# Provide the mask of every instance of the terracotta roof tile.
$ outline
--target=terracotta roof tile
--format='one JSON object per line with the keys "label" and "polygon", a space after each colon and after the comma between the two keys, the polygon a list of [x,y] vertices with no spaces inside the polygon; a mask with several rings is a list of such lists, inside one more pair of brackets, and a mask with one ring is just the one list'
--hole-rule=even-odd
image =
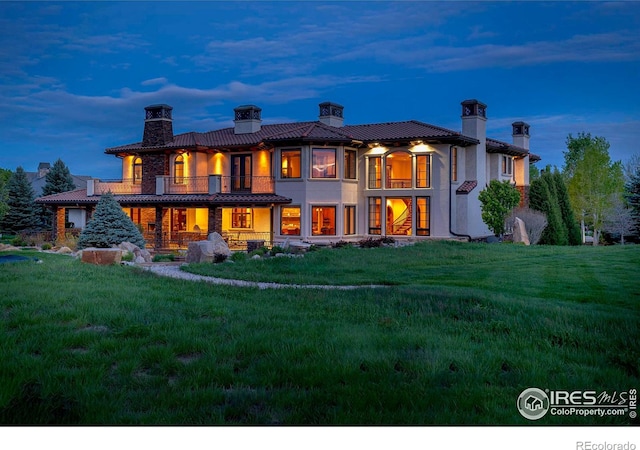
{"label": "terracotta roof tile", "polygon": [[477,180],[469,180],[464,182],[460,185],[460,187],[456,190],[456,194],[461,195],[467,195],[477,187]]}

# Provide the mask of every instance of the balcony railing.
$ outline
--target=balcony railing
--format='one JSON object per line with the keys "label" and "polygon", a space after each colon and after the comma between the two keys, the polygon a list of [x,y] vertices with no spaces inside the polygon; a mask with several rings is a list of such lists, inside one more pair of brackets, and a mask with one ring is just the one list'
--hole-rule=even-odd
{"label": "balcony railing", "polygon": [[[156,177],[155,195],[180,194],[199,194],[236,193],[264,194],[275,192],[274,178],[269,176],[240,177],[215,175],[196,177],[183,177],[178,180],[170,176],[160,175]],[[139,195],[143,192],[141,183],[134,183],[133,179],[113,180],[105,180],[93,179],[87,181],[87,196],[101,195],[110,191],[115,195]]]}

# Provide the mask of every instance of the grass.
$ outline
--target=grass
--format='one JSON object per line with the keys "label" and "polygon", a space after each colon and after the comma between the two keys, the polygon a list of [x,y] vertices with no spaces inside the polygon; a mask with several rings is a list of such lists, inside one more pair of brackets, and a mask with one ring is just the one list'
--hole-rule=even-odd
{"label": "grass", "polygon": [[[259,267],[278,280],[278,263],[299,274],[296,282],[322,283],[333,269],[335,283],[389,284],[384,288],[335,291],[304,289],[263,290],[223,286],[161,278],[133,267],[94,267],[63,256],[22,252],[44,261],[0,264],[0,423],[151,424],[530,424],[515,409],[516,398],[524,388],[623,390],[638,387],[640,363],[638,319],[640,249],[636,247],[578,248],[535,248],[436,243],[398,249],[345,249],[321,251],[299,258],[215,265],[214,269],[245,271]],[[596,418],[548,415],[535,423],[604,425],[638,423],[627,416]],[[369,276],[348,267],[371,268]]]}

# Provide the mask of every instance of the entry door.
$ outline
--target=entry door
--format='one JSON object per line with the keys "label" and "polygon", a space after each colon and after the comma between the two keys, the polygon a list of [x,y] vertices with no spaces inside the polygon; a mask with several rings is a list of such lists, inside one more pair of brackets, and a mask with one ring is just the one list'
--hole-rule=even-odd
{"label": "entry door", "polygon": [[234,155],[232,158],[232,191],[251,191],[251,175],[252,159],[251,155]]}

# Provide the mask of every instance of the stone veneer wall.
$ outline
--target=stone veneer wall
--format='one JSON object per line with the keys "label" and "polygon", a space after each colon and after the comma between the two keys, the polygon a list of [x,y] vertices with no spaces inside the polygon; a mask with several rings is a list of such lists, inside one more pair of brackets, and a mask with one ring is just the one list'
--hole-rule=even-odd
{"label": "stone veneer wall", "polygon": [[517,188],[520,193],[520,202],[519,207],[528,207],[529,205],[529,194],[530,186],[517,186]]}
{"label": "stone veneer wall", "polygon": [[210,207],[208,210],[208,228],[207,233],[209,234],[215,232],[222,233],[222,207]]}
{"label": "stone veneer wall", "polygon": [[159,119],[161,120],[147,120],[145,123],[142,143],[144,147],[159,147],[173,141],[173,137],[172,120]]}
{"label": "stone veneer wall", "polygon": [[169,156],[165,154],[144,154],[142,157],[142,174],[141,193],[148,195],[155,195],[156,191],[156,175],[169,175]]}

